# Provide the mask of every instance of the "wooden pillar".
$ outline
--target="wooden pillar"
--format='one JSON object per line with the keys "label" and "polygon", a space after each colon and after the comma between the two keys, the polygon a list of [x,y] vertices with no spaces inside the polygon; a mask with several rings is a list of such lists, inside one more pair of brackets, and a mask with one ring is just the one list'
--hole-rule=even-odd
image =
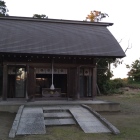
{"label": "wooden pillar", "polygon": [[35,71],[34,67],[32,67],[28,66],[27,75],[27,91],[29,99],[30,99],[34,98],[35,94],[35,83],[36,85],[35,76]]}
{"label": "wooden pillar", "polygon": [[3,93],[2,98],[3,100],[7,100],[7,90],[8,86],[7,88],[8,82],[7,84],[8,80],[8,76],[6,75],[8,75],[7,70],[7,65],[5,63],[3,66]]}
{"label": "wooden pillar", "polygon": [[75,99],[77,94],[77,79],[76,81],[77,77],[77,72],[76,68],[69,68],[68,71],[67,75],[68,73],[67,78],[68,78],[67,81],[67,92],[69,93],[67,93],[69,98],[70,97],[71,97]]}
{"label": "wooden pillar", "polygon": [[77,85],[76,83],[76,99],[80,99],[80,67],[78,66],[77,68],[76,81]]}
{"label": "wooden pillar", "polygon": [[70,89],[69,86],[70,88],[69,84],[70,78],[69,72],[70,73],[69,71],[71,70],[67,69],[67,98],[69,101],[70,93]]}
{"label": "wooden pillar", "polygon": [[94,98],[97,94],[97,70],[96,65],[93,69],[92,80],[93,78],[92,91],[92,97]]}
{"label": "wooden pillar", "polygon": [[29,81],[28,83],[29,70],[29,65],[26,65],[26,99],[28,100],[29,99],[28,90],[28,85]]}

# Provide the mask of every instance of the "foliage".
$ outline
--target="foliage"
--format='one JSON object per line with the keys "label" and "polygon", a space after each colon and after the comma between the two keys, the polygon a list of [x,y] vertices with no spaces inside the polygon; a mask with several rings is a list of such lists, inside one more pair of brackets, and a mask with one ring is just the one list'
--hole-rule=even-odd
{"label": "foliage", "polygon": [[130,66],[128,65],[125,66],[131,70],[128,72],[128,76],[130,76],[126,79],[118,79],[110,80],[113,75],[113,73],[110,69],[109,65],[112,64],[116,67],[118,66],[116,65],[122,64],[122,61],[121,61],[117,59],[116,60],[110,59],[101,59],[97,61],[97,83],[99,88],[101,92],[101,93],[105,94],[116,93],[121,93],[121,91],[119,89],[120,87],[127,86],[131,88],[139,88],[140,86],[140,58],[139,60],[135,60]]}
{"label": "foliage", "polygon": [[107,81],[107,82],[104,86],[104,88],[106,92],[106,94],[112,94],[113,93],[120,94],[124,93],[119,89],[124,86],[124,83],[122,79],[118,78],[115,78],[117,79]]}
{"label": "foliage", "polygon": [[93,10],[95,11],[91,11],[90,13],[86,18],[86,20],[90,20],[92,22],[98,22],[102,20],[102,19],[107,17],[109,15],[105,13],[103,13],[99,11]]}
{"label": "foliage", "polygon": [[46,15],[42,14],[43,15],[38,14],[34,14],[33,17],[34,18],[48,18]]}
{"label": "foliage", "polygon": [[116,68],[118,64],[121,64],[117,62],[119,61],[115,59],[103,58],[102,59],[98,59],[97,62],[97,83],[101,93],[106,94],[114,93],[117,92],[121,92],[118,89],[124,85],[127,82],[122,79],[118,79],[110,80],[112,78],[113,74],[113,72],[109,69],[111,69],[110,66],[110,64],[115,64],[115,66]]}
{"label": "foliage", "polygon": [[5,2],[2,0],[0,0],[0,16],[8,16],[7,12],[8,12]]}
{"label": "foliage", "polygon": [[99,88],[102,93],[105,93],[106,92],[106,88],[104,86],[106,85],[107,81],[111,80],[110,79],[113,75],[113,73],[110,69],[110,64],[114,62],[116,60],[110,59],[105,58],[107,59],[103,58],[100,58],[102,59],[98,59],[97,62],[97,83]]}
{"label": "foliage", "polygon": [[135,60],[134,63],[133,61],[131,65],[126,65],[126,69],[127,68],[130,70],[127,75],[128,75],[128,81],[133,83],[134,82],[140,82],[140,59]]}
{"label": "foliage", "polygon": [[119,89],[124,86],[124,83],[122,79],[118,78],[117,79],[111,80],[106,81],[103,85],[102,87],[103,89],[103,93],[106,94],[111,94],[115,93],[118,94],[122,94],[122,91]]}
{"label": "foliage", "polygon": [[140,89],[140,83],[129,83],[125,85],[128,87],[134,89]]}

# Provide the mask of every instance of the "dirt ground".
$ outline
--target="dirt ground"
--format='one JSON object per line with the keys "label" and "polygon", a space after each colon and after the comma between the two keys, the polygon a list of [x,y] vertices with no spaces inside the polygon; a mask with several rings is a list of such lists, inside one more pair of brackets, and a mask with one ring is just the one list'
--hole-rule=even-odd
{"label": "dirt ground", "polygon": [[[94,140],[139,140],[140,138],[140,90],[135,89],[131,89],[123,88],[124,92],[123,94],[107,96],[100,96],[96,97],[97,99],[110,101],[119,102],[121,106],[121,110],[122,111],[114,113],[102,112],[99,113],[114,125],[121,131],[121,134],[117,135],[109,134],[85,134],[79,127],[75,126],[47,127],[46,130],[47,133],[44,135],[34,135],[16,136],[15,140]],[[8,137],[9,132],[13,122],[15,115],[14,113],[0,112],[0,140],[10,140]]]}

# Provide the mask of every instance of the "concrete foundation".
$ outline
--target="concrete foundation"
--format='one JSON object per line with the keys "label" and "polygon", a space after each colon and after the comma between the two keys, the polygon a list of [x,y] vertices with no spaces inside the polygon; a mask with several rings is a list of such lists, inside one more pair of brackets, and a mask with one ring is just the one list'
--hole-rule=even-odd
{"label": "concrete foundation", "polygon": [[83,104],[87,105],[93,109],[98,112],[98,111],[100,112],[104,111],[115,112],[120,111],[120,105],[119,103],[115,103],[106,101],[94,100],[88,100],[82,101],[84,100],[80,101],[82,100],[69,101],[65,100],[66,101],[62,100],[53,100],[49,101],[35,101],[31,102],[23,101],[0,101],[0,111],[11,112],[13,113],[18,111],[18,109],[21,105],[28,106],[39,106],[60,105],[64,106],[67,105],[79,105]]}

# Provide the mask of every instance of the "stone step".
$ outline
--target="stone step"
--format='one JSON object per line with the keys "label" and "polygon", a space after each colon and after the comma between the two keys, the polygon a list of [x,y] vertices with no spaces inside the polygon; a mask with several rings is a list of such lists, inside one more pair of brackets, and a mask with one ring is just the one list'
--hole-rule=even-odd
{"label": "stone step", "polygon": [[55,113],[44,113],[44,118],[71,118],[73,116],[68,112],[59,112]]}
{"label": "stone step", "polygon": [[57,126],[60,125],[58,126],[67,125],[73,125],[77,123],[71,118],[67,118],[61,119],[63,118],[59,119],[45,119],[45,125],[48,126]]}
{"label": "stone step", "polygon": [[64,112],[68,112],[68,110],[64,109],[53,109],[49,108],[42,111],[45,113],[51,113]]}

